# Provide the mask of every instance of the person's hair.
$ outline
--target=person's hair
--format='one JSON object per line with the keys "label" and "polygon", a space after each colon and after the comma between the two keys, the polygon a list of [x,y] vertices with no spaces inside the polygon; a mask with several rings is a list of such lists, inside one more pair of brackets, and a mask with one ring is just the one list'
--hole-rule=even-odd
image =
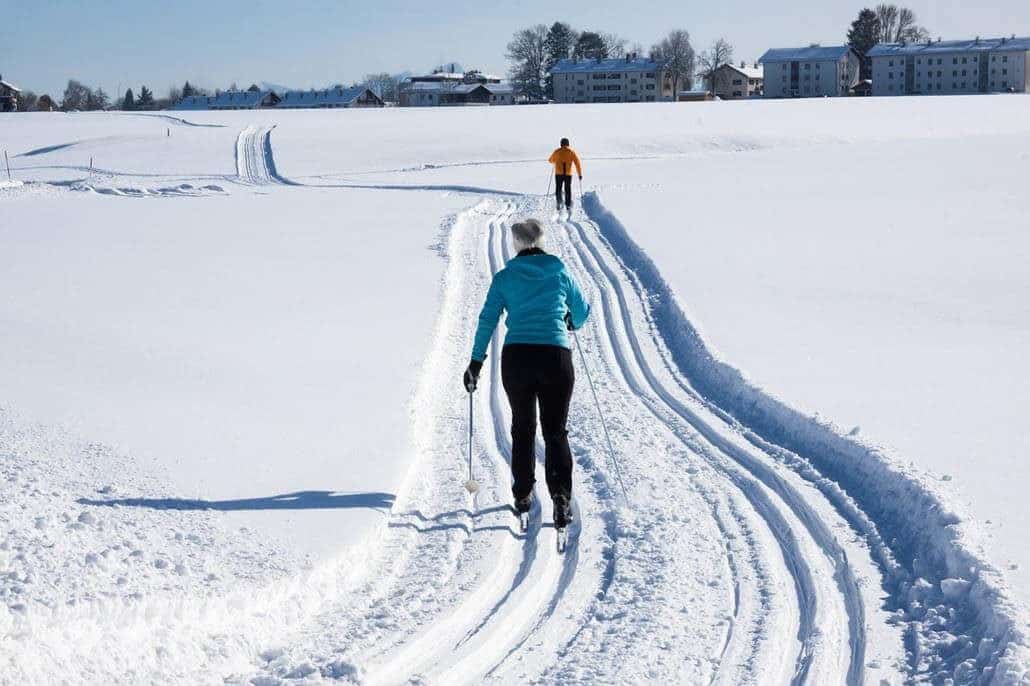
{"label": "person's hair", "polygon": [[569,139],[567,138],[563,138],[560,140],[560,144],[562,147],[566,147],[570,145]]}
{"label": "person's hair", "polygon": [[542,223],[538,220],[531,217],[520,222],[513,224],[511,228],[513,240],[517,253],[530,248],[541,248],[544,240],[544,229]]}

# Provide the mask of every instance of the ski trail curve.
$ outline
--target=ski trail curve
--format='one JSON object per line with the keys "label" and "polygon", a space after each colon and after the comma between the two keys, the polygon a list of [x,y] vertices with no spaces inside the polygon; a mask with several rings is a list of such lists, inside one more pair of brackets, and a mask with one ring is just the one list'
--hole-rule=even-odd
{"label": "ski trail curve", "polygon": [[266,126],[250,125],[242,130],[237,138],[235,150],[235,161],[238,181],[246,184],[260,186],[276,184],[285,185],[297,185],[279,174],[276,168],[271,142],[271,134],[276,125]]}

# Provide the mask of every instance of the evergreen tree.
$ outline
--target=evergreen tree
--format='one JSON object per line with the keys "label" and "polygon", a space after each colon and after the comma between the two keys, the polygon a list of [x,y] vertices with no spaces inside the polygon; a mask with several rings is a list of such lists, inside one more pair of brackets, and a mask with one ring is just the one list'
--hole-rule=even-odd
{"label": "evergreen tree", "polygon": [[140,94],[136,103],[137,109],[144,110],[154,109],[155,103],[152,91],[145,86],[141,86]]}
{"label": "evergreen tree", "polygon": [[589,31],[583,31],[577,38],[573,51],[573,57],[581,59],[599,59],[608,57],[608,46],[604,38],[600,33]]}
{"label": "evergreen tree", "polygon": [[191,97],[195,95],[195,90],[191,84],[187,80],[184,84],[180,95],[184,98]]}
{"label": "evergreen tree", "polygon": [[132,111],[137,109],[137,108],[133,91],[130,87],[126,92],[123,99],[122,104],[122,110],[128,111]]}
{"label": "evergreen tree", "polygon": [[861,64],[859,78],[863,80],[872,78],[872,70],[871,59],[867,57],[867,53],[878,43],[881,32],[880,21],[876,13],[871,9],[865,8],[860,11],[856,20],[852,22],[851,27],[847,34],[848,44],[859,56]]}
{"label": "evergreen tree", "polygon": [[553,99],[554,95],[553,86],[553,78],[549,72],[559,61],[570,57],[578,36],[569,24],[562,22],[555,22],[548,31],[545,41],[545,50],[546,54],[545,67],[547,74],[545,78],[546,97]]}

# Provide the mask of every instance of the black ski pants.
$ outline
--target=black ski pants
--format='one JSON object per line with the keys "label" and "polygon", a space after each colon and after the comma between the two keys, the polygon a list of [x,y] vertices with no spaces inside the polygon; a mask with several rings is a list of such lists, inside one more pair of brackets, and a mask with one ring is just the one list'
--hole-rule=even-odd
{"label": "black ski pants", "polygon": [[562,190],[564,185],[564,206],[568,208],[572,207],[572,175],[556,175],[556,203],[559,210],[562,206]]}
{"label": "black ski pants", "polygon": [[545,449],[545,468],[546,482],[551,496],[560,495],[571,497],[573,464],[566,426],[574,383],[574,372],[571,351],[561,346],[528,344],[510,344],[503,347],[501,364],[502,380],[512,411],[512,448],[511,465],[513,477],[513,495],[518,500],[531,494],[535,481],[535,443],[538,403]]}

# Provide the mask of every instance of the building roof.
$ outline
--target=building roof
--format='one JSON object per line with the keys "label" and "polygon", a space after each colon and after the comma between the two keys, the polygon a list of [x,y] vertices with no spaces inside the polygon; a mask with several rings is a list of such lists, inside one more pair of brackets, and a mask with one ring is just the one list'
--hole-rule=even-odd
{"label": "building roof", "polygon": [[481,83],[477,82],[468,84],[462,83],[432,82],[416,82],[404,84],[402,89],[406,92],[425,92],[468,93],[480,87],[487,89],[490,92],[496,94],[509,93],[513,93],[513,88],[510,84],[492,83]]}
{"label": "building roof", "polygon": [[841,46],[819,46],[800,48],[769,49],[759,60],[760,63],[770,63],[790,61],[837,61],[851,50],[850,46],[843,45]]}
{"label": "building roof", "polygon": [[726,63],[719,68],[729,68],[741,74],[750,79],[764,79],[764,71],[759,66],[740,66],[728,63]]}
{"label": "building roof", "polygon": [[210,103],[210,107],[215,108],[255,108],[259,106],[264,98],[268,95],[269,91],[225,91],[214,97]]}
{"label": "building roof", "polygon": [[464,72],[433,72],[435,73],[420,75],[415,75],[408,77],[409,80],[414,81],[462,81],[464,78]]}
{"label": "building roof", "polygon": [[611,73],[656,70],[660,68],[662,64],[647,58],[609,58],[605,59],[562,59],[550,70],[550,74],[573,73],[585,73],[606,72]]}
{"label": "building roof", "polygon": [[171,108],[175,110],[203,110],[210,109],[213,98],[208,96],[188,96],[183,98]]}
{"label": "building roof", "polygon": [[287,91],[281,96],[281,100],[276,106],[281,108],[302,107],[345,106],[352,104],[363,95],[370,93],[378,99],[366,86],[356,86],[348,88],[335,87],[330,89],[301,91]]}
{"label": "building roof", "polygon": [[22,91],[18,87],[6,81],[0,80],[0,86],[9,90],[13,92],[19,93]]}
{"label": "building roof", "polygon": [[980,51],[982,52],[1004,50],[1030,50],[1030,38],[1026,37],[1018,38],[981,39],[927,42],[921,43],[887,43],[876,45],[866,54],[870,57],[881,57],[885,56],[948,53]]}

